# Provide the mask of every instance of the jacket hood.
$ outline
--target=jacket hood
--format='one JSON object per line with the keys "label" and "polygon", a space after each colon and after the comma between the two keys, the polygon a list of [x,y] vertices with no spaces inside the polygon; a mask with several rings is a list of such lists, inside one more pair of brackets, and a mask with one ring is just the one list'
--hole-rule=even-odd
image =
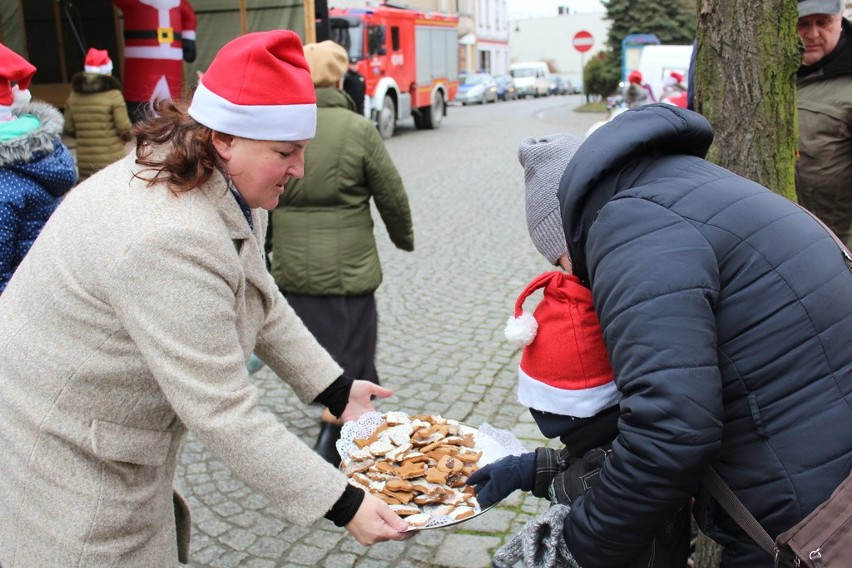
{"label": "jacket hood", "polygon": [[19,137],[0,143],[0,167],[4,167],[17,162],[30,162],[36,154],[53,152],[55,143],[59,141],[63,129],[64,119],[60,111],[48,103],[37,101],[22,105],[12,106],[12,114],[17,117],[27,114],[32,115],[39,119],[40,123],[39,127]]}
{"label": "jacket hood", "polygon": [[629,188],[644,167],[641,162],[662,155],[687,155],[704,158],[713,140],[712,128],[707,120],[700,114],[668,104],[661,103],[643,106],[623,112],[591,134],[576,152],[563,173],[558,192],[564,229],[575,272],[588,285],[584,251],[587,234],[600,209],[621,189]]}
{"label": "jacket hood", "polygon": [[72,90],[77,93],[82,94],[90,94],[109,91],[110,90],[121,90],[121,85],[117,78],[110,75],[104,75],[96,73],[80,72],[74,75],[72,79]]}

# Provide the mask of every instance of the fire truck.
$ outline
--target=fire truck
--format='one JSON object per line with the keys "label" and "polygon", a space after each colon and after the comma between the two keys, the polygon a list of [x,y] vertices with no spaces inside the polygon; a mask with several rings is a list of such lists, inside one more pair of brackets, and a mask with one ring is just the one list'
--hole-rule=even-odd
{"label": "fire truck", "polygon": [[346,48],[352,61],[357,63],[359,72],[366,78],[365,114],[375,122],[382,137],[386,139],[393,135],[397,121],[412,117],[417,129],[438,129],[446,112],[446,103],[454,99],[458,86],[457,36],[458,17],[453,15],[429,13],[383,5],[376,7],[340,9],[329,9],[329,19],[331,39]]}

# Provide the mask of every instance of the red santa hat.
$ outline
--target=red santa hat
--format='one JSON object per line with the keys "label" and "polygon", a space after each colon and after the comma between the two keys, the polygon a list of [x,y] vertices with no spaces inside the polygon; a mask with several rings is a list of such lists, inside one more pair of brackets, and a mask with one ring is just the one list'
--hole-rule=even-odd
{"label": "red santa hat", "polygon": [[[0,122],[12,119],[11,106],[15,103],[28,103],[31,99],[29,86],[36,69],[32,64],[18,54],[0,43]],[[12,85],[13,81],[16,85]]]}
{"label": "red santa hat", "polygon": [[90,48],[87,53],[84,63],[84,70],[89,73],[108,74],[112,72],[113,68],[113,64],[107,51],[93,48]]}
{"label": "red santa hat", "polygon": [[311,139],[316,133],[316,97],[313,83],[300,39],[294,32],[286,30],[246,33],[223,46],[202,77],[193,97],[188,112],[198,122],[218,132],[259,140],[288,141]]}
{"label": "red santa hat", "polygon": [[[532,409],[560,415],[582,418],[590,417],[618,402],[621,396],[614,383],[614,376],[603,340],[601,328],[593,306],[591,291],[581,284],[578,277],[557,270],[539,275],[523,290],[515,303],[515,317],[508,320],[505,332],[506,338],[516,345],[524,347],[519,368],[518,400],[524,405]],[[523,311],[523,304],[527,297],[540,288],[544,288],[542,300],[532,314]]]}
{"label": "red santa hat", "polygon": [[678,83],[682,83],[684,79],[684,75],[678,72],[674,71],[670,73],[670,77],[675,80],[674,81]]}
{"label": "red santa hat", "polygon": [[643,76],[641,72],[637,70],[632,70],[628,75],[628,83],[642,84]]}

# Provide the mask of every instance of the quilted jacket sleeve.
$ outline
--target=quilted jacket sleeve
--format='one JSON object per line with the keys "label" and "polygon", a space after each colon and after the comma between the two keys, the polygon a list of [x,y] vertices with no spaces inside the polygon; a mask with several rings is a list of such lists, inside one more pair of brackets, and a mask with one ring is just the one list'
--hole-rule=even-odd
{"label": "quilted jacket sleeve", "polygon": [[366,148],[365,165],[366,182],[393,243],[402,250],[411,251],[415,248],[412,222],[408,199],[402,180],[376,129],[370,124],[364,121],[365,139],[364,147]]}
{"label": "quilted jacket sleeve", "polygon": [[636,198],[620,198],[603,207],[589,233],[586,250],[593,293],[619,389],[623,392],[618,436],[597,485],[575,501],[564,532],[569,547],[582,566],[618,566],[637,556],[663,521],[694,494],[706,465],[720,446],[722,423],[722,391],[717,359],[714,305],[718,297],[720,279],[715,256],[705,238],[685,219],[652,202]]}

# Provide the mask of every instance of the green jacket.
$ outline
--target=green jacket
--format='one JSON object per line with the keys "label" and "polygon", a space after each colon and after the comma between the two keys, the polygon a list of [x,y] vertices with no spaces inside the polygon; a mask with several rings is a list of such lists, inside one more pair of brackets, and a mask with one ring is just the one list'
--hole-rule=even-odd
{"label": "green jacket", "polygon": [[846,243],[852,247],[852,188],[849,183],[852,178],[852,24],[843,19],[844,36],[835,51],[811,69],[803,66],[798,73],[797,96],[799,137],[798,148],[799,155],[796,167],[796,190],[799,203],[819,217]]}
{"label": "green jacket", "polygon": [[65,133],[75,137],[77,142],[76,155],[81,181],[101,169],[125,156],[126,152],[124,143],[120,137],[129,133],[132,126],[118,80],[111,76],[85,72],[75,74],[72,80],[72,90],[65,104]]}
{"label": "green jacket", "polygon": [[291,180],[287,185],[277,208],[271,212],[268,242],[272,252],[271,271],[281,291],[285,293],[320,296],[341,295],[348,296],[372,294],[383,280],[374,234],[370,203],[372,197],[394,245],[409,252],[414,248],[413,228],[408,199],[402,181],[375,127],[369,120],[355,112],[353,102],[343,91],[332,88],[317,88],[318,115],[316,136],[305,149],[305,173],[303,178]]}

